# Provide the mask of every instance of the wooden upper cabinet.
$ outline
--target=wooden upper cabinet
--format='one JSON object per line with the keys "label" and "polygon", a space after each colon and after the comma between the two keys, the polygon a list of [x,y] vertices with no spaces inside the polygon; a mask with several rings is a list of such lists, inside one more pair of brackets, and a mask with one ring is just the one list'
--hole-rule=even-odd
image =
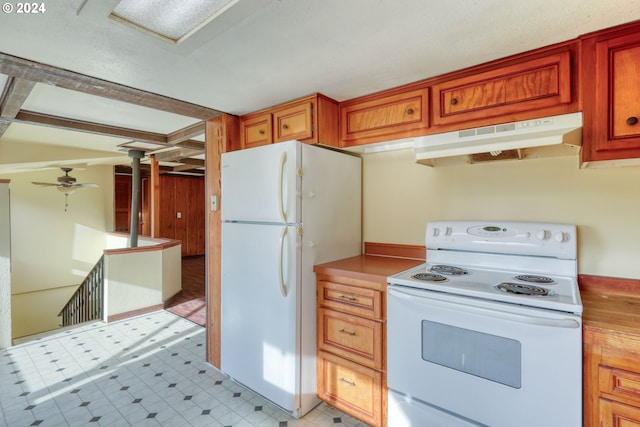
{"label": "wooden upper cabinet", "polygon": [[312,138],[313,134],[313,127],[312,118],[313,110],[311,102],[303,102],[299,104],[276,112],[275,111],[274,116],[275,129],[274,142],[281,142],[295,139],[300,140],[304,140]]}
{"label": "wooden upper cabinet", "polygon": [[433,121],[434,126],[465,122],[481,119],[553,107],[572,103],[571,60],[571,52],[565,51],[488,71],[434,84],[432,89]]}
{"label": "wooden upper cabinet", "polygon": [[263,110],[245,115],[241,117],[241,148],[249,148],[274,142],[279,142],[291,140],[298,140],[305,143],[320,144],[338,147],[338,102],[320,94],[316,94],[298,99]]}
{"label": "wooden upper cabinet", "polygon": [[397,94],[367,96],[346,102],[340,104],[340,133],[341,143],[344,147],[420,135],[429,127],[428,110],[428,88],[422,88]]}
{"label": "wooden upper cabinet", "polygon": [[244,116],[241,121],[241,148],[249,148],[269,144],[273,142],[272,123],[272,115],[269,113],[264,113],[260,114]]}
{"label": "wooden upper cabinet", "polygon": [[583,87],[584,98],[592,102],[585,102],[585,137],[583,160],[588,162],[592,161],[640,158],[640,25],[636,23],[617,32],[598,34],[583,41],[583,71],[589,84]]}

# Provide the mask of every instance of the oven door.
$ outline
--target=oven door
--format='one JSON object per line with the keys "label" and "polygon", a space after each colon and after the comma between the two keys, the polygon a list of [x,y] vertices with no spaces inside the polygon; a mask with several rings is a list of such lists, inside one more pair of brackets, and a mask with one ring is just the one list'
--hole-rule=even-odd
{"label": "oven door", "polygon": [[389,426],[395,426],[467,426],[483,425],[498,427],[580,426],[582,418],[582,358],[581,317],[576,315],[399,286],[389,286],[387,297],[387,339],[389,403]]}

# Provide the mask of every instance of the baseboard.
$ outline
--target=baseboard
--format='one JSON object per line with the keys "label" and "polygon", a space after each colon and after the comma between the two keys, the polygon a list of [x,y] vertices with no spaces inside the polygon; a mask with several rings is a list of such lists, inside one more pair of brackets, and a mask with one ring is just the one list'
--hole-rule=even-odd
{"label": "baseboard", "polygon": [[108,323],[125,319],[157,311],[161,310],[165,308],[165,304],[164,303],[158,304],[126,312],[115,314],[108,317],[107,321]]}

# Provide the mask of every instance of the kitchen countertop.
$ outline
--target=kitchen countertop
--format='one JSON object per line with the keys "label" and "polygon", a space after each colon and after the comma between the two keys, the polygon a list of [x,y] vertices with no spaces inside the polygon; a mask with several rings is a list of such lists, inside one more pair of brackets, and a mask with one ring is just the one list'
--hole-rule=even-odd
{"label": "kitchen countertop", "polygon": [[343,259],[314,266],[314,271],[320,274],[335,275],[374,282],[386,284],[388,276],[424,263],[424,260],[408,259],[374,255],[361,255]]}

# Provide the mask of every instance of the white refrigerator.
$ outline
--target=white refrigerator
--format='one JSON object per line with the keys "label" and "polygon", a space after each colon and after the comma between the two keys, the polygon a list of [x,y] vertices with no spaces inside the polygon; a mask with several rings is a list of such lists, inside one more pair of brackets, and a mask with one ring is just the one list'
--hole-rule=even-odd
{"label": "white refrigerator", "polygon": [[263,396],[296,417],[301,417],[319,403],[316,388],[316,287],[312,265],[361,254],[361,158],[321,147],[290,141],[222,154],[221,163],[222,256],[221,325],[221,370],[236,381]]}

